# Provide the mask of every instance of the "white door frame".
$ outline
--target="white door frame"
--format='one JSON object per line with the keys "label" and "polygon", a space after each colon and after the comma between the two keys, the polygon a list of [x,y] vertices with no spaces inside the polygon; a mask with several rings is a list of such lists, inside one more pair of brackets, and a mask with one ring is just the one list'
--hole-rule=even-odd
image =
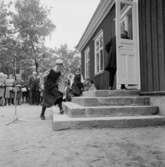
{"label": "white door frame", "polygon": [[[136,88],[139,89],[141,89],[140,72],[140,54],[139,49],[140,51],[139,46],[139,22],[138,5],[138,0],[133,0],[133,3],[135,3],[135,17],[137,18],[133,19],[134,24],[135,28],[133,29],[137,31],[136,32],[134,31],[133,30],[133,34],[135,41],[136,57],[137,67],[136,72],[137,70],[138,84]],[[115,18],[116,22],[116,39],[117,39],[116,44],[117,61],[118,62],[118,60],[119,50],[118,48],[120,47],[118,42],[121,34],[117,34],[117,32],[120,32],[120,27],[118,25],[120,24],[116,21],[120,19],[117,19],[117,17],[119,18],[120,16],[117,9],[118,6],[117,5],[120,5],[120,2],[124,2],[128,1],[129,4],[129,0],[115,0],[116,4],[116,19]],[[120,89],[120,85],[118,83],[119,77],[118,72],[117,70],[116,78],[116,88],[119,89]],[[119,65],[118,64],[117,62],[117,66]],[[119,67],[116,68],[119,69],[117,68]]]}

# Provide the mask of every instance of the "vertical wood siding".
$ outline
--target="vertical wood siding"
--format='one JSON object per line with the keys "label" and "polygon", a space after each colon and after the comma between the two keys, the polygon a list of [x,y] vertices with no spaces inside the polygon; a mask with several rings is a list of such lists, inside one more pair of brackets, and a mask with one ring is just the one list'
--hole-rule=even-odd
{"label": "vertical wood siding", "polygon": [[85,57],[83,51],[81,54],[81,71],[84,78],[85,74],[85,64],[84,66],[85,62]]}
{"label": "vertical wood siding", "polygon": [[142,91],[165,91],[165,4],[164,0],[139,0],[139,19],[140,51],[141,75],[141,83]]}
{"label": "vertical wood siding", "polygon": [[[95,60],[94,45],[94,39],[98,32],[102,29],[104,34],[104,46],[108,43],[111,38],[115,35],[115,20],[114,22],[115,14],[115,6],[113,6],[113,7],[106,17],[100,25],[96,31],[93,36],[89,41],[85,47],[82,51],[82,66],[84,70],[84,59],[83,57],[85,49],[88,47],[90,48],[90,78],[95,81],[95,84],[98,89],[107,89],[109,84],[109,76],[108,72],[105,71],[101,74],[95,76],[94,71]],[[108,55],[104,48],[104,65],[106,66],[108,62]]]}

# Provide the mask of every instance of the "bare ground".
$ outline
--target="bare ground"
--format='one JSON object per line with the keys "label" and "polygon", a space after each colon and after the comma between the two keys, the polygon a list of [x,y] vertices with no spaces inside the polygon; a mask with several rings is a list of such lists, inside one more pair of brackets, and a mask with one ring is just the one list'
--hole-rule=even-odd
{"label": "bare ground", "polygon": [[46,115],[47,119],[46,121],[41,121],[39,117],[41,106],[35,106],[23,105],[18,107],[19,118],[24,120],[7,125],[13,118],[14,106],[0,107],[0,167],[165,167],[165,127],[155,127],[127,129],[90,129],[78,130],[52,131],[50,111],[48,110]]}

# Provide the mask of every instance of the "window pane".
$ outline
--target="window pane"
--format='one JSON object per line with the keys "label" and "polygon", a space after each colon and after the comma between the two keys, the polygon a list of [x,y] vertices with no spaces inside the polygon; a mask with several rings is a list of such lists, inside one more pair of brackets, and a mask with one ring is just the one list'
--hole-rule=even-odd
{"label": "window pane", "polygon": [[103,46],[103,37],[101,37],[100,40],[100,48],[104,47]]}
{"label": "window pane", "polygon": [[121,3],[121,17],[120,21],[121,31],[121,38],[124,39],[131,39],[132,41],[133,37],[133,27],[132,12],[132,7],[133,9],[132,5]]}
{"label": "window pane", "polygon": [[103,50],[100,50],[100,70],[103,70],[104,66],[104,61]]}
{"label": "window pane", "polygon": [[96,44],[96,51],[99,51],[99,41],[97,41]]}
{"label": "window pane", "polygon": [[103,33],[102,30],[96,39],[95,42],[95,72],[96,74],[103,70],[104,66],[104,61],[103,52],[104,44]]}
{"label": "window pane", "polygon": [[127,2],[121,2],[120,6],[120,10],[121,14],[130,6],[133,1],[134,0],[127,0]]}
{"label": "window pane", "polygon": [[97,53],[97,57],[96,61],[97,59],[96,64],[97,72],[99,72],[99,53]]}

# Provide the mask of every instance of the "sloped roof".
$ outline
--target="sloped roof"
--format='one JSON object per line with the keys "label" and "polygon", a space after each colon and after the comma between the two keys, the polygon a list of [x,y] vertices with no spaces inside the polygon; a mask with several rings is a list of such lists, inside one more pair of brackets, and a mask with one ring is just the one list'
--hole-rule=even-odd
{"label": "sloped roof", "polygon": [[76,47],[80,52],[85,46],[89,40],[90,40],[97,29],[99,25],[100,25],[104,18],[105,18],[112,7],[115,1],[116,0],[101,0],[92,17],[85,31]]}

